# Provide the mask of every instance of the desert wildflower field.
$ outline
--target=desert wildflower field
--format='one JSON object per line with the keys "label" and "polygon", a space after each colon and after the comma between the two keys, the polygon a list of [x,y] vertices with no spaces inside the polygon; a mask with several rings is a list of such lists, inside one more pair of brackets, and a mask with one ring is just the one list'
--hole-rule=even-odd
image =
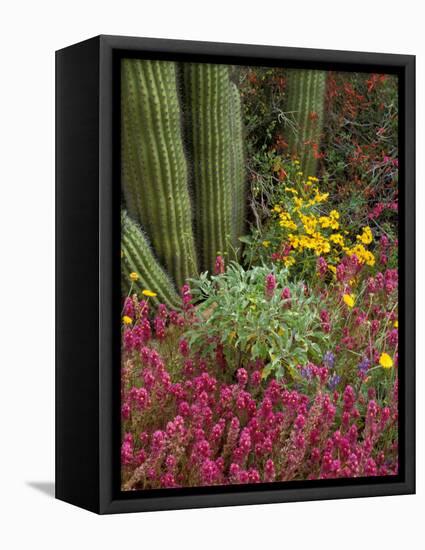
{"label": "desert wildflower field", "polygon": [[121,487],[123,491],[394,475],[398,474],[398,369],[398,298],[398,80],[394,75],[125,59],[121,60]]}

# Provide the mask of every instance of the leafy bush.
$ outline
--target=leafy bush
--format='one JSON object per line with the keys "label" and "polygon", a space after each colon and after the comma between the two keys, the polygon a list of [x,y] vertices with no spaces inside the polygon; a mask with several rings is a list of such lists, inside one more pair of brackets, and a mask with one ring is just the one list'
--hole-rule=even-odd
{"label": "leafy bush", "polygon": [[239,366],[249,361],[262,360],[267,363],[263,371],[264,378],[272,373],[279,379],[286,373],[295,378],[300,376],[295,366],[312,361],[321,361],[323,348],[327,347],[328,337],[322,330],[319,312],[321,302],[313,295],[309,295],[303,283],[288,283],[287,270],[272,269],[265,267],[254,267],[245,271],[239,264],[232,262],[224,273],[209,278],[206,273],[198,280],[193,281],[192,293],[200,302],[197,310],[199,317],[191,327],[186,336],[192,348],[202,353],[210,353],[219,342],[223,347],[226,358],[233,371]]}

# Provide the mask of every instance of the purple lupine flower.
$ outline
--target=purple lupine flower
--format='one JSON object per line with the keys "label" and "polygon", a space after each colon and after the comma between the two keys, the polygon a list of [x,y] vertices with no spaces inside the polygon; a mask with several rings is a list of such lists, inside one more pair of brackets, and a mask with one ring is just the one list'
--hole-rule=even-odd
{"label": "purple lupine flower", "polygon": [[338,375],[338,374],[334,374],[329,378],[328,385],[329,389],[333,391],[334,390],[335,390],[341,380],[341,376]]}
{"label": "purple lupine flower", "polygon": [[307,380],[311,380],[313,376],[313,373],[310,365],[306,365],[300,369],[301,376]]}
{"label": "purple lupine flower", "polygon": [[334,368],[335,360],[335,356],[333,352],[329,351],[327,352],[326,352],[323,358],[323,363],[328,369],[332,369]]}
{"label": "purple lupine flower", "polygon": [[367,357],[363,357],[363,358],[357,367],[358,371],[361,376],[365,376],[370,366],[370,361]]}

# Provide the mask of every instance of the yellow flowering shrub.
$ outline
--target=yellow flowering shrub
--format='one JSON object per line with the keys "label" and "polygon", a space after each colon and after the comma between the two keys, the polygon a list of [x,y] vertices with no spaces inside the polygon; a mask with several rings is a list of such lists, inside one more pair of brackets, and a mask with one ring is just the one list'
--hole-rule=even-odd
{"label": "yellow flowering shrub", "polygon": [[375,258],[372,252],[367,248],[373,241],[373,236],[370,227],[363,227],[359,235],[351,235],[341,227],[340,213],[335,209],[327,210],[329,194],[319,189],[319,181],[317,177],[311,176],[306,177],[299,171],[297,162],[292,160],[292,179],[290,169],[288,169],[288,177],[279,192],[279,200],[272,210],[272,216],[276,220],[279,230],[276,235],[279,241],[286,249],[280,260],[288,267],[307,257],[324,256],[328,263],[330,272],[335,273],[335,265],[340,262],[344,255],[356,255],[360,263],[374,266]]}

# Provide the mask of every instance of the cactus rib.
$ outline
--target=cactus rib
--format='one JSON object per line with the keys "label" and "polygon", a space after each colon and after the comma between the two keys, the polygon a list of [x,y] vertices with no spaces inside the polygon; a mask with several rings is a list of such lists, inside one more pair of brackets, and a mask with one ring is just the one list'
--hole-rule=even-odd
{"label": "cactus rib", "polygon": [[244,231],[246,210],[245,164],[245,158],[243,144],[242,117],[241,112],[241,101],[239,91],[235,84],[231,82],[231,104],[230,121],[231,143],[232,169],[233,192],[232,203],[233,208],[232,219],[232,226],[233,232],[232,239],[232,243],[235,248],[240,247],[239,237],[243,235]]}

